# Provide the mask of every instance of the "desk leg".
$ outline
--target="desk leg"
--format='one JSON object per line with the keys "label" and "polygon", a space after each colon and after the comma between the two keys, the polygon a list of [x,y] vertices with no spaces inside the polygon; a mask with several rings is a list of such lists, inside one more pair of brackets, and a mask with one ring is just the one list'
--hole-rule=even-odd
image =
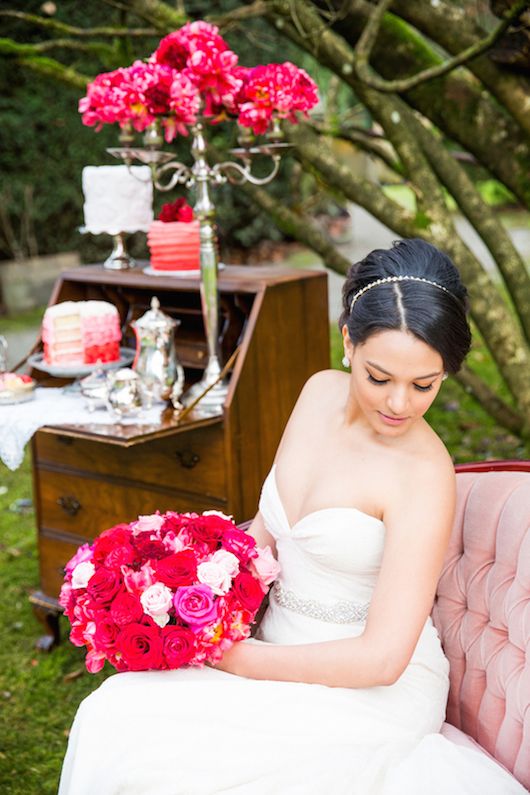
{"label": "desk leg", "polygon": [[49,651],[60,643],[59,615],[61,611],[56,601],[47,597],[41,592],[35,592],[30,595],[30,601],[32,605],[35,617],[44,627],[46,633],[38,638],[35,645],[41,651]]}

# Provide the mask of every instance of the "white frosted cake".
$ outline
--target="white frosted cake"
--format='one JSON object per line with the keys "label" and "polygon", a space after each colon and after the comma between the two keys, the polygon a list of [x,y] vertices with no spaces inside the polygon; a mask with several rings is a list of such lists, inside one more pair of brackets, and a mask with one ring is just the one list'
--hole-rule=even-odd
{"label": "white frosted cake", "polygon": [[50,365],[74,367],[76,365],[118,361],[120,357],[120,349],[121,331],[119,315],[115,306],[105,301],[89,300],[91,301],[66,301],[46,308],[42,324],[42,337],[44,348],[44,361]]}
{"label": "white frosted cake", "polygon": [[113,235],[123,232],[147,231],[153,220],[153,188],[149,166],[119,166],[86,166],[82,173],[82,184],[85,201],[84,206],[85,231],[94,234],[106,233]]}

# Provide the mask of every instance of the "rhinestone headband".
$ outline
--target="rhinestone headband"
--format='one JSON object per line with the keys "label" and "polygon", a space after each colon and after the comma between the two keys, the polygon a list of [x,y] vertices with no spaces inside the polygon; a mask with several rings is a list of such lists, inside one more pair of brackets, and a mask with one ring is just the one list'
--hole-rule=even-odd
{"label": "rhinestone headband", "polygon": [[364,293],[373,288],[382,284],[405,281],[415,281],[429,284],[438,288],[451,295],[453,294],[440,284],[425,278],[407,275],[397,275],[399,276],[394,276],[378,279],[370,283],[356,293],[353,296],[350,306],[350,315],[356,302]]}

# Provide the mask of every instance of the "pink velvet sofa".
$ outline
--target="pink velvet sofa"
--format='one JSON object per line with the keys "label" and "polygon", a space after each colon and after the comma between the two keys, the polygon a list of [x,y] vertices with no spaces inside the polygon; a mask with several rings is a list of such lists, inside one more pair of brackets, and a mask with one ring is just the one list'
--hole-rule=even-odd
{"label": "pink velvet sofa", "polygon": [[530,461],[501,461],[457,466],[457,509],[452,536],[438,588],[433,617],[451,667],[447,719],[442,733],[457,743],[477,744],[510,771],[525,787],[530,788]]}

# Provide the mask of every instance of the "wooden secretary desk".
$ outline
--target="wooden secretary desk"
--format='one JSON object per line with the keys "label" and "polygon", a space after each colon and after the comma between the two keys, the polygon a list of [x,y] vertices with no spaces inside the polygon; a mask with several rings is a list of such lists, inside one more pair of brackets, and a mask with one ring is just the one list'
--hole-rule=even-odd
{"label": "wooden secretary desk", "polygon": [[[241,349],[232,370],[225,404],[218,416],[200,416],[200,405],[179,424],[169,407],[156,425],[69,425],[65,416],[64,425],[40,428],[32,440],[34,491],[37,521],[40,587],[29,596],[37,616],[47,628],[38,645],[47,649],[59,640],[59,608],[57,599],[63,579],[63,567],[79,546],[113,525],[156,510],[199,511],[217,509],[234,516],[236,521],[246,520],[256,513],[261,485],[271,465],[281,434],[304,381],[315,371],[329,367],[329,335],[326,272],[290,269],[279,266],[228,266],[219,274],[221,360],[225,362],[238,345]],[[185,370],[187,386],[200,379],[207,356],[197,277],[145,276],[141,267],[118,273],[96,265],[63,272],[57,280],[50,302],[96,299],[111,301],[120,311],[125,345],[134,347],[134,336],[129,324],[147,310],[154,294],[159,298],[162,310],[181,322],[175,334],[177,354]],[[44,385],[56,386],[59,382],[35,370],[32,374]]]}

